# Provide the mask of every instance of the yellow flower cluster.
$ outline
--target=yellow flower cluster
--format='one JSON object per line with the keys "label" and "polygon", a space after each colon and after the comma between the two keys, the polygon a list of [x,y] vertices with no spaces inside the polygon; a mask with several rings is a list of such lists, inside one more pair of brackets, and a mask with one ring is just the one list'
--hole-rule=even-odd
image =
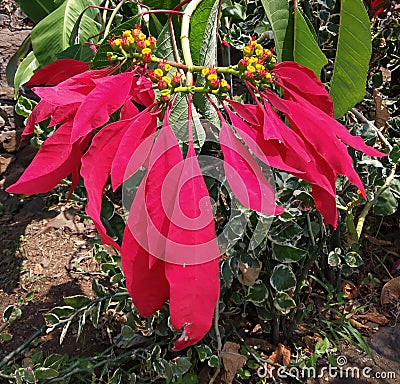
{"label": "yellow flower cluster", "polygon": [[[142,59],[145,63],[149,63],[151,60],[152,51],[156,48],[156,41],[155,37],[151,36],[146,36],[142,31],[140,26],[136,26],[133,30],[126,30],[118,37],[113,36],[113,37],[107,40],[114,52],[108,52],[108,57],[111,62],[119,58],[118,54],[122,54],[124,58],[129,57],[133,53],[139,53],[142,55]],[[117,52],[117,56],[113,54]]]}
{"label": "yellow flower cluster", "polygon": [[151,81],[155,84],[157,84],[157,87],[160,91],[161,97],[161,101],[168,102],[170,98],[171,92],[173,89],[181,85],[182,81],[182,74],[176,71],[170,73],[173,67],[165,61],[159,61],[157,69],[148,72],[148,75]]}
{"label": "yellow flower cluster", "polygon": [[252,83],[257,86],[270,84],[271,76],[270,70],[274,68],[276,61],[271,50],[264,48],[254,40],[250,40],[243,50],[243,58],[239,61],[238,66],[239,73],[241,78]]}
{"label": "yellow flower cluster", "polygon": [[218,91],[219,94],[224,97],[226,93],[230,90],[230,86],[229,85],[225,79],[221,79],[217,74],[216,69],[212,67],[208,68],[203,68],[202,71],[202,75],[205,77],[206,81],[206,87],[212,90]]}

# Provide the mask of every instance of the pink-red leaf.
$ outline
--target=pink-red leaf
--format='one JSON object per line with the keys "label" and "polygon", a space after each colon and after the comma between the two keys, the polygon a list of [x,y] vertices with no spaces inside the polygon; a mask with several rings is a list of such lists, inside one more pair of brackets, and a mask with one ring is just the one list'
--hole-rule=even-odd
{"label": "pink-red leaf", "polygon": [[144,163],[147,158],[152,146],[156,129],[157,121],[155,116],[150,112],[145,110],[132,118],[123,137],[120,142],[112,164],[111,173],[112,185],[114,190],[119,187],[122,183],[134,174]]}
{"label": "pink-red leaf", "polygon": [[226,122],[222,122],[222,126],[219,137],[222,150],[224,157],[224,167],[226,176],[229,184],[234,194],[243,205],[258,212],[271,215],[275,213],[275,196],[274,189],[266,178],[258,164],[238,138],[234,134]]}
{"label": "pink-red leaf", "polygon": [[78,74],[86,71],[89,69],[90,63],[72,59],[67,58],[58,60],[36,71],[29,81],[25,84],[28,86],[37,85],[56,85]]}
{"label": "pink-red leaf", "polygon": [[[275,66],[273,72],[281,84],[285,86],[288,89],[293,91],[307,100],[312,104],[333,118],[334,115],[333,103],[329,94],[326,90],[324,85],[315,74],[313,71],[295,62],[288,61],[284,61]],[[288,95],[284,94],[286,98]]]}
{"label": "pink-red leaf", "polygon": [[156,259],[153,263],[152,269],[150,266],[146,230],[147,214],[145,208],[144,185],[144,180],[139,187],[133,202],[123,238],[121,256],[122,262],[122,266],[126,279],[126,285],[129,292],[136,307],[142,316],[147,317],[151,315],[161,308],[169,297],[169,284],[165,276],[165,264],[162,260]]}
{"label": "pink-red leaf", "polygon": [[87,141],[84,137],[73,145],[70,145],[71,123],[66,123],[61,126],[44,142],[36,156],[20,178],[16,183],[7,188],[7,192],[15,193],[34,194],[47,192],[52,189],[64,178],[78,169],[80,165],[81,156]]}
{"label": "pink-red leaf", "polygon": [[35,107],[30,115],[29,115],[26,126],[22,134],[21,140],[23,140],[25,137],[34,133],[35,125],[38,123],[47,119],[52,115],[56,108],[56,107],[43,100],[41,100]]}
{"label": "pink-red leaf", "polygon": [[94,79],[95,87],[84,99],[78,109],[74,119],[73,128],[70,141],[74,142],[104,124],[109,120],[109,116],[120,108],[128,98],[134,76],[134,72],[125,72],[114,76],[110,76]]}
{"label": "pink-red leaf", "polygon": [[152,90],[153,85],[151,81],[142,76],[133,80],[130,92],[132,99],[139,104],[143,105],[147,107],[153,104],[155,99],[155,94],[153,88]]}
{"label": "pink-red leaf", "polygon": [[119,250],[118,244],[106,234],[106,230],[100,218],[102,202],[103,191],[111,171],[111,166],[118,148],[118,146],[131,121],[126,121],[122,120],[117,122],[109,124],[94,136],[89,149],[82,158],[82,164],[81,173],[87,193],[88,202],[86,208],[87,214],[91,217],[99,232],[103,243],[110,244]]}
{"label": "pink-red leaf", "polygon": [[172,326],[176,329],[183,329],[182,336],[174,343],[174,350],[178,351],[190,346],[201,340],[209,330],[211,328],[214,311],[217,304],[220,290],[219,273],[219,264],[217,258],[206,263],[186,266],[182,265],[167,263],[165,267],[165,273],[170,285],[170,310]]}

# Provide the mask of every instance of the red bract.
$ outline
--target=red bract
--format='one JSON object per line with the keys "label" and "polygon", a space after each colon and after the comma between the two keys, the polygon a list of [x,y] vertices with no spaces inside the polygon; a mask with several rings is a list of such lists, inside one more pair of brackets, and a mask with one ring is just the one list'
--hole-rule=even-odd
{"label": "red bract", "polygon": [[89,69],[90,63],[80,61],[73,59],[60,59],[50,64],[45,67],[38,70],[30,79],[26,84],[27,86],[38,85],[48,85],[46,86],[56,85],[78,74],[86,71]]}

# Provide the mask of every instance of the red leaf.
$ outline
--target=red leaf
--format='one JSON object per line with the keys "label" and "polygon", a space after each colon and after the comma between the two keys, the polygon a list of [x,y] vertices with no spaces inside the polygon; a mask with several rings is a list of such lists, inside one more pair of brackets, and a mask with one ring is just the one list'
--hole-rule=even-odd
{"label": "red leaf", "polygon": [[43,100],[41,100],[35,107],[32,112],[28,118],[26,126],[22,134],[21,140],[23,140],[25,137],[34,133],[35,126],[36,124],[49,118],[53,113],[56,107]]}
{"label": "red leaf", "polygon": [[113,246],[119,250],[119,245],[107,235],[106,230],[100,218],[102,202],[103,191],[111,171],[111,165],[113,161],[122,137],[132,122],[122,120],[108,125],[95,135],[88,150],[82,158],[81,174],[84,180],[84,184],[87,191],[87,196],[88,200],[86,208],[86,212],[92,219],[101,236],[102,242]]}
{"label": "red leaf", "polygon": [[62,82],[67,79],[72,77],[89,69],[90,63],[67,58],[58,60],[36,71],[29,81],[25,84],[28,86],[45,84],[46,85],[56,85]]}
{"label": "red leaf", "polygon": [[142,316],[147,317],[151,315],[161,308],[169,297],[169,284],[165,276],[165,263],[157,258],[150,269],[148,246],[146,243],[143,248],[138,242],[147,241],[146,228],[147,214],[145,210],[144,185],[144,180],[139,187],[133,202],[123,238],[121,256],[122,266],[126,279],[126,286],[134,304]]}
{"label": "red leaf", "polygon": [[[86,95],[77,91],[76,88],[76,84],[72,81],[68,80],[69,84],[61,83],[60,85],[53,87],[47,87],[33,88],[32,90],[43,100],[54,106],[64,106],[75,103],[81,103],[84,99]],[[71,86],[74,85],[75,89]]]}
{"label": "red leaf", "polygon": [[230,186],[235,195],[243,205],[253,210],[270,215],[274,214],[275,210],[275,196],[274,189],[264,175],[260,167],[241,142],[236,137],[226,123],[222,121],[222,126],[219,137],[222,150],[224,157],[224,167],[226,176]]}
{"label": "red leaf", "polygon": [[133,79],[132,86],[130,92],[132,99],[139,104],[143,105],[147,107],[154,103],[155,98],[155,94],[152,88],[153,86],[152,82],[143,76]]}
{"label": "red leaf", "polygon": [[134,75],[134,72],[125,72],[117,75],[94,79],[95,87],[86,97],[78,109],[74,119],[73,128],[71,136],[71,142],[74,142],[107,122],[111,114],[118,110],[124,103],[128,97]]}
{"label": "red leaf", "polygon": [[128,99],[125,103],[121,109],[120,118],[121,120],[125,120],[130,119],[134,117],[139,114],[139,111],[137,107],[132,103],[131,99]]}
{"label": "red leaf", "polygon": [[200,341],[211,328],[214,311],[218,301],[220,287],[219,276],[219,267],[218,258],[203,264],[183,266],[176,264],[166,263],[165,272],[170,285],[170,310],[172,326],[176,329],[184,328],[183,333],[179,339],[175,342],[173,350],[177,351],[181,350]]}
{"label": "red leaf", "polygon": [[[303,137],[304,140],[308,141],[318,154],[327,162],[334,172],[338,174],[345,175],[352,183],[358,187],[365,197],[364,187],[358,175],[352,165],[352,159],[349,154],[346,146],[337,137],[345,137],[347,142],[352,146],[368,154],[382,156],[383,154],[373,148],[366,145],[360,137],[351,136],[348,132],[345,136],[342,125],[326,114],[303,99],[299,99],[299,102],[288,100],[284,100],[269,91],[267,96],[271,102],[287,116],[296,132]],[[309,113],[303,113],[306,107]]]}
{"label": "red leaf", "polygon": [[[279,82],[287,89],[291,90],[298,95],[300,95],[312,104],[333,118],[334,114],[334,109],[332,100],[324,85],[315,74],[313,71],[295,62],[285,61],[276,65],[273,71],[274,75],[278,78]],[[286,92],[284,97],[287,97]]]}
{"label": "red leaf", "polygon": [[[183,159],[181,151],[175,135],[169,125],[166,122],[160,131],[150,154],[148,173],[145,180],[147,223],[147,238],[152,240],[149,244],[149,250],[150,254],[157,258],[168,261],[166,251],[166,243],[168,242],[170,222],[177,196],[177,187],[182,170],[183,163]],[[151,264],[153,259],[150,259]]]}
{"label": "red leaf", "polygon": [[112,164],[111,175],[113,189],[116,190],[121,184],[135,173],[144,163],[147,158],[152,146],[156,129],[157,123],[156,117],[150,112],[146,110],[138,114],[138,115],[131,119],[126,131],[120,142]]}
{"label": "red leaf", "polygon": [[57,125],[65,122],[69,120],[72,120],[80,104],[81,103],[72,103],[74,104],[69,104],[65,106],[55,107],[54,112],[53,111],[51,120],[49,124],[49,127]]}
{"label": "red leaf", "polygon": [[247,124],[230,110],[226,109],[227,112],[232,124],[243,140],[246,144],[257,157],[266,164],[276,168],[290,172],[294,172],[301,173],[303,168],[303,160],[299,157],[295,151],[289,150],[283,144],[276,140],[265,140],[262,131],[252,127]]}
{"label": "red leaf", "polygon": [[[183,162],[183,167],[177,167],[180,172],[179,178],[176,183],[171,183],[171,189],[175,187],[175,194],[171,194],[162,190],[162,195],[168,197],[175,195],[172,214],[170,217],[170,223],[168,231],[168,238],[165,249],[165,259],[167,262],[185,265],[190,265],[203,263],[218,258],[220,254],[216,238],[213,212],[208,190],[206,185],[191,141],[189,145],[188,153],[186,158]],[[170,181],[175,181],[173,177]],[[164,181],[163,189],[166,183]]]}
{"label": "red leaf", "polygon": [[80,165],[82,153],[87,142],[84,138],[72,145],[70,143],[71,123],[65,123],[56,130],[43,144],[35,157],[18,181],[14,184],[7,188],[7,192],[15,193],[34,194],[47,192],[52,189],[64,178],[78,169]]}

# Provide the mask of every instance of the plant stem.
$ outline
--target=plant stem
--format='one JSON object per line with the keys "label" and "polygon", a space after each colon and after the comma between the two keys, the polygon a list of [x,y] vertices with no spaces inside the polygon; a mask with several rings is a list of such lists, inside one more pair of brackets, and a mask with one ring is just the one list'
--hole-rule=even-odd
{"label": "plant stem", "polygon": [[352,108],[351,111],[359,120],[367,124],[376,131],[377,134],[380,140],[390,149],[392,149],[392,146],[379,129],[370,121],[359,112],[356,108]]}
{"label": "plant stem", "polygon": [[187,6],[184,13],[182,18],[181,37],[180,36],[181,42],[182,50],[185,63],[188,66],[188,70],[186,76],[186,86],[193,86],[193,76],[191,71],[189,68],[193,67],[193,63],[191,55],[190,46],[189,35],[190,21],[193,13],[202,0],[192,0]]}
{"label": "plant stem", "polygon": [[111,27],[115,17],[125,2],[125,0],[121,0],[117,5],[113,11],[108,22],[104,31],[104,38],[109,34]]}
{"label": "plant stem", "polygon": [[215,310],[214,321],[214,328],[217,340],[218,363],[218,365],[214,374],[211,379],[210,378],[209,384],[213,384],[214,382],[217,378],[220,372],[221,368],[221,358],[222,344],[221,335],[219,329],[219,299],[218,299]]}

